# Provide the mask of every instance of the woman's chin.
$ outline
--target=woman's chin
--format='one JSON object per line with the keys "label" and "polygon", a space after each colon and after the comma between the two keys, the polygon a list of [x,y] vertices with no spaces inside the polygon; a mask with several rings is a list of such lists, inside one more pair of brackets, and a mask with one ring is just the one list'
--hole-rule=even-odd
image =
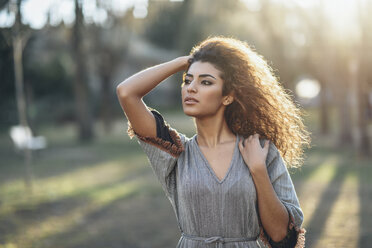
{"label": "woman's chin", "polygon": [[184,114],[191,117],[196,117],[196,115],[190,111],[184,111]]}
{"label": "woman's chin", "polygon": [[218,110],[210,109],[205,109],[201,110],[201,109],[183,107],[183,111],[185,115],[192,117],[197,118],[211,117],[216,115],[218,114]]}
{"label": "woman's chin", "polygon": [[199,115],[198,111],[183,108],[184,114],[191,117],[197,117]]}

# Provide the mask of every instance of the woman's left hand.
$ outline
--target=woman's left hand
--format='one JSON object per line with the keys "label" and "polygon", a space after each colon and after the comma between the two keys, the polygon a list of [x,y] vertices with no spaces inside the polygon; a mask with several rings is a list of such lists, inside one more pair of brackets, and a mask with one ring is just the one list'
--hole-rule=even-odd
{"label": "woman's left hand", "polygon": [[270,140],[266,140],[263,149],[261,146],[259,140],[259,134],[255,134],[250,136],[246,139],[241,139],[239,142],[239,148],[245,162],[252,174],[258,171],[266,170],[266,159],[268,152]]}

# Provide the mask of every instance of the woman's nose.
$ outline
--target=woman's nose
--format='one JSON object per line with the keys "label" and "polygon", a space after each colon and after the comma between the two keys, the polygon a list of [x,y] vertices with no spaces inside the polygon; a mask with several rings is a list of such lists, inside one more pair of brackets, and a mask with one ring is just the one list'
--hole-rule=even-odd
{"label": "woman's nose", "polygon": [[196,92],[197,91],[195,86],[195,82],[193,80],[187,87],[187,92]]}

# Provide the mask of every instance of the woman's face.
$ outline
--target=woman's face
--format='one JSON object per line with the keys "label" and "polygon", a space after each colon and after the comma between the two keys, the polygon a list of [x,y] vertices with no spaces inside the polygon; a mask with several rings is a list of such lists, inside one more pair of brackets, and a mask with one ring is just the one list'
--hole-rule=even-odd
{"label": "woman's face", "polygon": [[223,85],[223,81],[220,76],[221,72],[210,63],[197,61],[192,63],[185,76],[182,86],[182,102],[184,113],[189,116],[200,118],[214,115],[223,108],[225,107],[224,100],[227,98],[222,96]]}

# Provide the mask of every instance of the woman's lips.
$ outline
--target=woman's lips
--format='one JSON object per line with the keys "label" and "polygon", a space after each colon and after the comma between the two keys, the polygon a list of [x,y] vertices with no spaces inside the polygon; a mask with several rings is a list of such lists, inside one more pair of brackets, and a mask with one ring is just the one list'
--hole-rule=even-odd
{"label": "woman's lips", "polygon": [[199,103],[197,102],[199,101],[194,98],[190,97],[186,97],[184,101],[186,105],[187,104],[194,104]]}

